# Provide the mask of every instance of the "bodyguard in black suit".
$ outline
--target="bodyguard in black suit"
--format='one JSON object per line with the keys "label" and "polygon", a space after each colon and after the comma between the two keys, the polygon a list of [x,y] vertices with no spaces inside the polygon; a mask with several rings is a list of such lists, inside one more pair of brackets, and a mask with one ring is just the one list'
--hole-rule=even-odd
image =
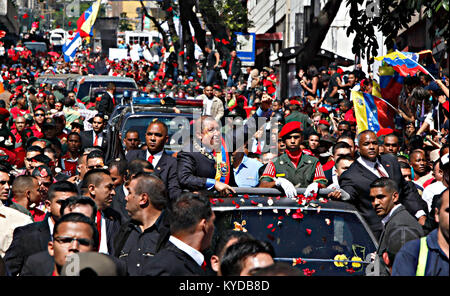
{"label": "bodyguard in black suit", "polygon": [[28,257],[23,267],[22,271],[20,275],[23,276],[52,276],[54,268],[54,261],[53,257],[49,254],[47,250],[34,254]]}
{"label": "bodyguard in black suit", "polygon": [[80,133],[82,145],[82,150],[90,147],[97,147],[101,149],[105,154],[106,152],[109,141],[108,134],[104,130],[106,123],[105,117],[103,113],[98,113],[88,121],[92,124],[92,130],[84,131]]}
{"label": "bodyguard in black suit", "polygon": [[235,191],[230,186],[236,186],[234,179],[234,175],[230,160],[229,165],[225,164],[221,170],[221,173],[224,177],[227,173],[229,176],[228,184],[215,180],[217,171],[215,153],[221,150],[221,134],[218,123],[211,116],[203,116],[199,119],[201,124],[195,123],[195,133],[192,146],[186,148],[179,152],[177,156],[178,162],[178,178],[181,188],[191,191],[195,191],[208,189],[209,190],[214,189],[218,191],[222,194],[228,194]]}
{"label": "bodyguard in black suit", "polygon": [[374,181],[370,186],[370,195],[373,207],[377,215],[382,218],[383,228],[377,253],[381,266],[380,275],[390,275],[390,271],[389,267],[392,267],[396,254],[407,241],[418,239],[424,235],[422,227],[412,215],[408,213],[404,206],[399,203],[398,185],[392,180],[388,178],[383,177]]}
{"label": "bodyguard in black suit", "polygon": [[110,206],[115,195],[114,185],[109,171],[104,169],[92,169],[85,174],[83,181],[83,185],[87,191],[87,195],[94,200],[97,206],[98,212],[96,216],[96,223],[99,230],[99,252],[107,254],[114,254],[114,238],[121,226],[122,222],[122,216]]}
{"label": "bodyguard in black suit", "polygon": [[168,200],[165,186],[162,180],[155,176],[148,173],[139,173],[133,178],[129,184],[129,194],[127,198],[127,210],[131,218],[128,222],[123,224],[115,239],[115,256],[126,263],[127,271],[130,276],[140,276],[145,263],[161,249],[165,245],[168,240],[170,235],[169,222],[166,208]]}
{"label": "bodyguard in black suit", "polygon": [[16,228],[13,233],[13,240],[4,257],[5,263],[11,275],[15,276],[21,273],[25,262],[29,256],[47,250],[48,243],[51,239],[50,229],[48,220],[50,219],[50,214],[47,214],[43,221],[37,222]]}
{"label": "bodyguard in black suit", "polygon": [[176,199],[181,193],[181,189],[178,181],[177,170],[177,159],[167,154],[164,150],[164,146],[168,141],[168,128],[162,121],[155,121],[150,123],[146,131],[146,144],[148,148],[147,150],[132,150],[127,153],[126,158],[129,163],[135,159],[143,159],[149,161],[153,165],[155,172],[163,181],[167,189],[170,200]]}
{"label": "bodyguard in black suit", "polygon": [[101,113],[105,114],[109,116],[113,111],[116,104],[118,104],[118,103],[115,98],[115,86],[113,83],[109,83],[107,87],[107,91],[106,93],[102,95],[101,99],[98,105],[97,105],[99,113]]}
{"label": "bodyguard in black suit", "polygon": [[182,276],[207,275],[205,258],[202,252],[210,246],[213,233],[215,216],[213,212],[208,197],[188,192],[183,194],[173,203],[169,213],[170,229],[171,235],[168,242],[164,248],[153,257],[151,257],[143,267],[143,275],[154,276]]}
{"label": "bodyguard in black suit", "polygon": [[410,214],[419,219],[419,223],[424,224],[427,209],[427,205],[421,198],[417,191],[405,181],[401,173],[399,165],[395,156],[384,154],[380,156],[378,146],[377,138],[374,132],[368,130],[359,134],[358,138],[360,157],[343,173],[339,179],[339,184],[342,190],[346,191],[350,196],[350,201],[362,215],[370,227],[376,238],[379,239],[383,228],[381,222],[381,218],[377,216],[372,206],[370,196],[370,184],[377,179],[384,176],[389,178],[395,181],[399,188],[399,202],[404,205]]}

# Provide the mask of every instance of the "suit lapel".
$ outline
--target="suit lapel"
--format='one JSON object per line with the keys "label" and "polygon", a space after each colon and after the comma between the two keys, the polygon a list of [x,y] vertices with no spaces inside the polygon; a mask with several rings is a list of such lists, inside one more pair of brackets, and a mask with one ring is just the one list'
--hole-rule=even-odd
{"label": "suit lapel", "polygon": [[360,173],[370,180],[374,180],[379,178],[375,175],[375,174],[370,171],[360,163],[358,162],[360,161],[355,161],[356,165],[358,166]]}
{"label": "suit lapel", "polygon": [[392,177],[393,179],[394,174],[392,165],[387,161],[383,158],[380,157],[380,162],[387,172],[391,179]]}
{"label": "suit lapel", "polygon": [[41,222],[38,228],[39,232],[39,239],[41,247],[45,250],[47,249],[48,243],[51,239],[51,234],[48,222],[48,218],[49,220],[50,218],[48,214],[45,219]]}
{"label": "suit lapel", "polygon": [[165,156],[166,158],[165,152],[163,152],[161,157],[158,162],[155,168],[155,170],[158,174],[162,171],[166,164],[166,160]]}

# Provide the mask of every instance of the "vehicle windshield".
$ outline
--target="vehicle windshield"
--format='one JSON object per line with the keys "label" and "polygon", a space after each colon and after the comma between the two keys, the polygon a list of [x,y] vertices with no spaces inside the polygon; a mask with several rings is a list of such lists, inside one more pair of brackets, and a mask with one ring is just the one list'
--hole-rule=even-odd
{"label": "vehicle windshield", "polygon": [[25,47],[27,48],[34,53],[39,52],[45,52],[47,51],[47,47],[45,43],[36,43],[32,42],[30,43],[26,42],[25,44],[24,42]]}
{"label": "vehicle windshield", "polygon": [[78,99],[81,99],[89,95],[89,92],[90,88],[100,87],[104,87],[106,88],[110,82],[113,82],[115,84],[116,88],[137,88],[136,82],[130,81],[87,81],[81,84],[80,84],[78,89],[77,96]]}
{"label": "vehicle windshield", "polygon": [[[239,223],[244,228],[257,239],[270,242],[274,248],[277,260],[293,263],[293,259],[301,258],[307,262],[303,264],[297,264],[296,267],[303,269],[307,268],[316,270],[314,275],[364,275],[367,264],[357,264],[352,267],[352,263],[343,264],[333,261],[337,255],[344,255],[349,261],[354,257],[359,257],[358,261],[364,261],[369,253],[376,251],[376,247],[368,233],[356,215],[350,212],[323,210],[319,212],[315,209],[304,209],[301,213],[305,216],[301,219],[293,219],[291,216],[295,209],[291,209],[290,216],[286,215],[285,209],[278,209],[276,214],[272,209],[257,209],[253,210],[236,210],[221,212],[216,210],[216,235],[226,229],[236,229],[235,222]],[[353,270],[348,270],[351,266]]]}
{"label": "vehicle windshield", "polygon": [[[155,120],[161,121],[167,125],[168,129],[169,143],[165,145],[165,150],[170,154],[176,151],[181,150],[182,144],[182,138],[177,139],[174,133],[180,132],[184,128],[189,128],[189,119],[181,116],[176,118],[174,115],[156,114],[154,115],[148,115],[137,117],[128,117],[123,125],[122,131],[122,141],[125,136],[126,131],[131,128],[132,128],[138,131],[141,142],[145,144],[145,134],[148,127],[149,123]],[[181,124],[180,120],[184,121]]]}

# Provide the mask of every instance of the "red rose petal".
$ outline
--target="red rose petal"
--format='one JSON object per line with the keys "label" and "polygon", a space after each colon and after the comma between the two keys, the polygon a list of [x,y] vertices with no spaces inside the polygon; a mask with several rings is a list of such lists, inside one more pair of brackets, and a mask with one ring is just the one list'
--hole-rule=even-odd
{"label": "red rose petal", "polygon": [[248,199],[249,197],[249,195],[248,194],[244,194],[243,197],[243,198]]}
{"label": "red rose petal", "polygon": [[268,229],[273,228],[274,225],[273,224],[269,224],[267,227]]}
{"label": "red rose petal", "polygon": [[275,232],[276,228],[274,228],[270,231],[272,232]]}
{"label": "red rose petal", "polygon": [[351,274],[355,273],[355,270],[352,268],[348,268],[350,269],[346,269],[346,273],[347,272]]}
{"label": "red rose petal", "polygon": [[306,229],[307,234],[310,235],[311,235],[312,230],[310,229]]}
{"label": "red rose petal", "polygon": [[258,205],[258,203],[252,200],[251,199],[251,203],[254,205]]}

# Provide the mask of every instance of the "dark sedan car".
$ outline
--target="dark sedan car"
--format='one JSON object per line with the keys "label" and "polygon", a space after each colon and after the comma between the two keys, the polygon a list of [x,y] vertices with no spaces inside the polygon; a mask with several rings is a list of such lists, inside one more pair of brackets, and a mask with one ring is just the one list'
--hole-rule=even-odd
{"label": "dark sedan car", "polygon": [[365,275],[370,255],[377,250],[377,242],[363,218],[352,205],[344,202],[330,201],[319,196],[314,200],[300,199],[296,201],[285,197],[253,195],[243,194],[238,197],[228,198],[212,198],[213,207],[216,217],[216,236],[226,229],[231,229],[248,232],[257,239],[269,241],[275,249],[276,260],[288,262],[299,268],[307,275],[321,275],[325,276],[334,275],[342,276],[347,275]]}

